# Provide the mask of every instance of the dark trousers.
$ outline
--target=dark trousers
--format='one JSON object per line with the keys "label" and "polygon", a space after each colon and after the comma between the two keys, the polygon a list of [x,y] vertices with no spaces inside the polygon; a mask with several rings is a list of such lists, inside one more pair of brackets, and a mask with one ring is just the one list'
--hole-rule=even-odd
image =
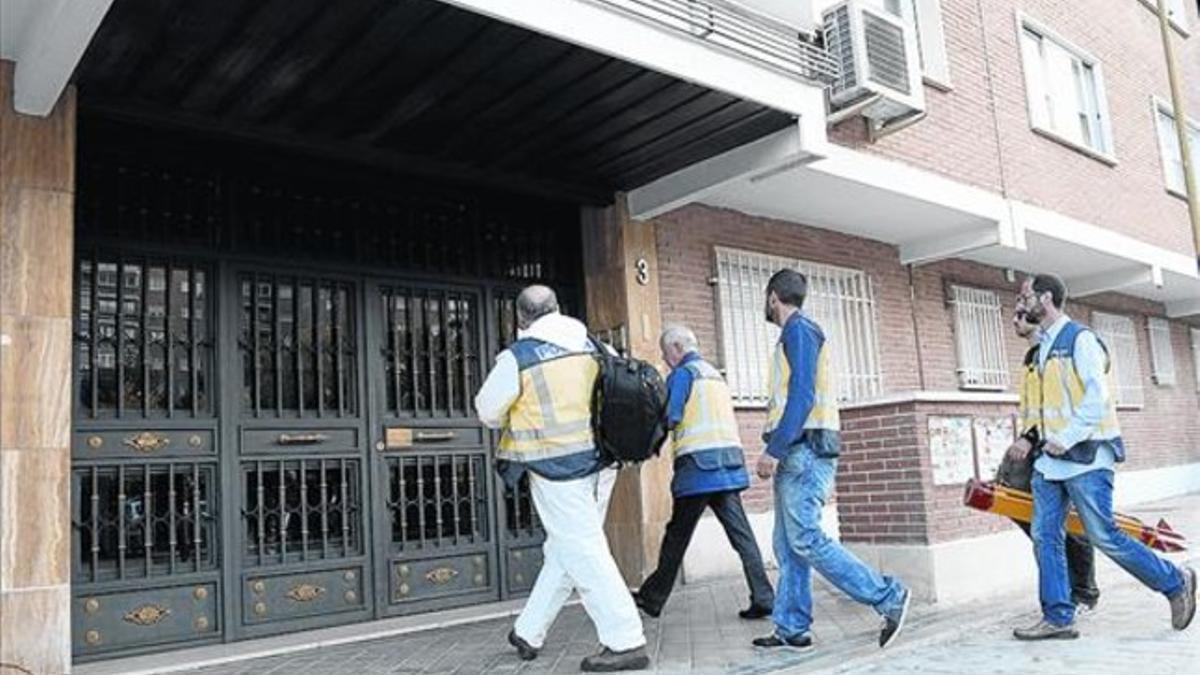
{"label": "dark trousers", "polygon": [[657,568],[640,587],[639,594],[647,606],[660,611],[672,590],[687,548],[705,508],[711,508],[724,529],[731,544],[741,559],[745,576],[751,590],[751,605],[770,609],[774,603],[774,591],[766,574],[760,552],[737,491],[728,491],[674,499],[671,519],[667,525]]}
{"label": "dark trousers", "polygon": [[[1065,546],[1072,601],[1076,604],[1085,604],[1093,607],[1098,601],[1100,594],[1095,578],[1094,549],[1085,537],[1067,534]],[[1029,457],[1024,460],[1015,460],[1005,457],[997,475],[998,482],[1008,487],[1028,492],[1032,491],[1031,482],[1033,458]],[[1031,524],[1013,520],[1027,536],[1031,536]]]}

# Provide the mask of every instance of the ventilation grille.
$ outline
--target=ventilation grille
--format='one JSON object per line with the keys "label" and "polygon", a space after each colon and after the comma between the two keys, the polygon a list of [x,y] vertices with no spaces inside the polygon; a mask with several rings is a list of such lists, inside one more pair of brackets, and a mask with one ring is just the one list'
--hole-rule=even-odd
{"label": "ventilation grille", "polygon": [[856,88],[858,81],[858,75],[855,66],[853,39],[851,30],[850,9],[849,5],[843,5],[827,15],[825,26],[825,43],[829,55],[837,65],[839,74],[830,86],[833,95]]}
{"label": "ventilation grille", "polygon": [[905,56],[906,52],[905,38],[903,28],[871,12],[863,12],[865,40],[870,81],[906,94],[910,94],[911,88]]}

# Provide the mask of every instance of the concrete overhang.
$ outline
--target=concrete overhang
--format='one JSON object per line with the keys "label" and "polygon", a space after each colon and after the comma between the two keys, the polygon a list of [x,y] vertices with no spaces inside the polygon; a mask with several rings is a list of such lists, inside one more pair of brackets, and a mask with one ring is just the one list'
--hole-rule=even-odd
{"label": "concrete overhang", "polygon": [[759,216],[803,224],[897,245],[901,263],[917,265],[950,258],[966,259],[1019,271],[1053,271],[1065,277],[1077,297],[1115,291],[1164,304],[1170,317],[1200,314],[1200,281],[1195,258],[939,175],[870,153],[833,145],[804,125],[803,117],[798,125],[664,177],[630,192],[629,205],[634,218],[647,219],[694,201]]}

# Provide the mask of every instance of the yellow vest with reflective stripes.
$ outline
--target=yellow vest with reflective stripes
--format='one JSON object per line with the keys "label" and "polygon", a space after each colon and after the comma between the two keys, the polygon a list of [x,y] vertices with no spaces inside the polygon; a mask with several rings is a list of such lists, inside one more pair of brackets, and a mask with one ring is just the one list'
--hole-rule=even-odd
{"label": "yellow vest with reflective stripes", "polygon": [[509,409],[507,422],[501,436],[497,456],[502,459],[527,463],[560,458],[583,452],[594,452],[595,446],[591,423],[591,403],[594,384],[599,368],[591,352],[571,352],[550,343],[524,338],[509,348],[517,360],[520,374],[520,394]]}
{"label": "yellow vest with reflective stripes", "polygon": [[696,360],[682,366],[690,371],[693,377],[690,394],[684,408],[682,421],[672,430],[672,448],[674,458],[701,451],[720,448],[741,447],[741,443],[731,395],[728,386],[717,370],[710,364],[702,360]]}
{"label": "yellow vest with reflective stripes", "polygon": [[1023,434],[1033,428],[1037,428],[1040,435],[1041,431],[1041,381],[1038,370],[1038,354],[1039,348],[1035,345],[1027,352],[1023,365],[1023,374],[1019,396],[1018,414],[1019,434]]}
{"label": "yellow vest with reflective stripes", "polygon": [[[804,429],[816,429],[839,430],[840,426],[836,393],[833,388],[829,371],[829,351],[827,343],[823,343],[819,351],[814,387],[814,397],[813,406],[804,425]],[[776,344],[771,366],[769,382],[769,395],[766,424],[764,430],[765,435],[772,433],[778,425],[783,415],[787,401],[791,368],[784,349],[781,335],[780,341]]]}
{"label": "yellow vest with reflective stripes", "polygon": [[[1039,418],[1042,439],[1047,438],[1049,434],[1059,433],[1066,429],[1076,408],[1081,405],[1085,392],[1084,384],[1077,372],[1072,359],[1078,334],[1088,329],[1077,323],[1071,322],[1061,329],[1048,355],[1039,377]],[[1111,393],[1111,360],[1106,365],[1105,399],[1107,411],[1088,440],[1092,441],[1109,440],[1120,437],[1120,430],[1117,418],[1114,398]],[[1101,341],[1101,345],[1107,355],[1107,349]]]}

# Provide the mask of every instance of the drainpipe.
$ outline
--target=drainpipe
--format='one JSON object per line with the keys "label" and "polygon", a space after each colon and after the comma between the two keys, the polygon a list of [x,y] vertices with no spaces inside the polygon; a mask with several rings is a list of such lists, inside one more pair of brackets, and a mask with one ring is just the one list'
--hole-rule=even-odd
{"label": "drainpipe", "polygon": [[1172,29],[1169,22],[1166,0],[1157,0],[1157,9],[1167,69],[1167,75],[1171,93],[1174,121],[1182,159],[1186,195],[1198,265],[1200,265],[1200,196],[1197,192],[1198,186],[1191,159],[1190,142],[1187,127],[1187,116],[1176,65],[1172,41]]}

